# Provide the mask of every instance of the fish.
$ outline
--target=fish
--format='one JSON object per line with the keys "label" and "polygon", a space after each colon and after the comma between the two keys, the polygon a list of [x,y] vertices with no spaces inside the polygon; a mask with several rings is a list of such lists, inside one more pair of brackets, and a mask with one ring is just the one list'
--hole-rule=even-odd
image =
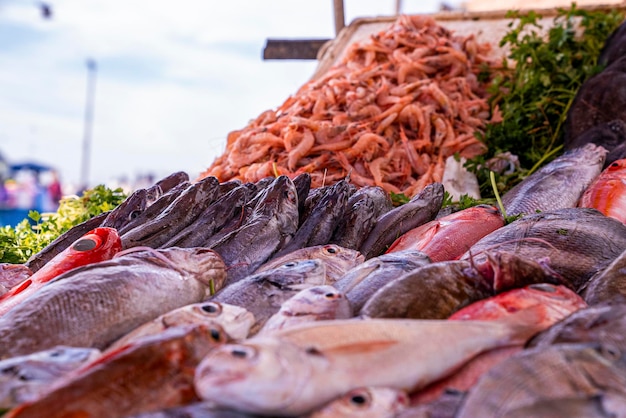
{"label": "fish", "polygon": [[184,306],[163,314],[152,320],[143,324],[124,335],[106,348],[106,352],[115,350],[147,336],[158,334],[172,327],[197,324],[211,325],[217,323],[224,331],[231,340],[244,340],[248,335],[251,327],[255,321],[254,315],[242,307],[224,303],[206,301]]}
{"label": "fish", "polygon": [[212,402],[221,407],[233,408],[245,412],[277,416],[286,416],[307,414],[353,389],[365,386],[377,386],[410,391],[416,390],[450,373],[466,361],[481,352],[498,347],[522,343],[535,333],[535,312],[528,310],[501,321],[477,321],[391,320],[387,319],[319,321],[275,332],[270,335],[253,337],[239,344],[227,344],[217,348],[205,357],[196,369],[194,384],[197,393],[203,400]]}
{"label": "fish", "polygon": [[13,408],[19,404],[36,399],[49,388],[53,382],[85,364],[98,358],[101,354],[99,349],[61,346],[56,347],[27,355],[14,357],[0,361],[0,409],[6,409]]}
{"label": "fish", "polygon": [[626,158],[615,161],[606,168],[583,193],[578,204],[579,207],[595,208],[606,216],[612,217],[626,224]]}
{"label": "fish", "polygon": [[259,266],[255,272],[258,273],[273,269],[284,264],[289,261],[297,260],[314,259],[320,260],[324,263],[325,267],[327,283],[332,285],[351,269],[363,263],[364,258],[358,251],[331,244],[324,244],[298,249],[279,257],[274,258]]}
{"label": "fish", "polygon": [[598,58],[598,64],[605,66],[609,65],[626,54],[626,44],[625,40],[626,30],[626,24],[622,23],[609,35],[601,49]]}
{"label": "fish", "polygon": [[615,299],[602,303],[578,310],[559,322],[534,336],[528,343],[528,347],[545,348],[552,345],[563,344],[592,343],[599,343],[607,347],[614,347],[618,350],[626,351],[626,299],[622,297],[616,297]]}
{"label": "fish", "polygon": [[318,285],[300,291],[282,303],[278,312],[270,317],[259,331],[258,334],[264,334],[273,331],[291,327],[298,324],[322,320],[341,319],[347,319],[353,317],[353,311],[350,303],[343,293],[331,286],[327,285]]}
{"label": "fish", "polygon": [[242,226],[227,235],[219,241],[209,246],[220,255],[228,267],[227,285],[237,282],[255,271],[259,266],[265,262],[296,233],[299,218],[297,194],[294,184],[289,177],[283,175],[278,177],[268,186],[263,191],[252,213]]}
{"label": "fish", "polygon": [[220,229],[231,219],[238,216],[244,205],[250,198],[255,189],[252,189],[246,185],[240,185],[221,196],[212,203],[199,215],[197,219],[184,228],[178,233],[160,247],[165,248],[174,246],[183,247],[197,247],[206,246],[208,238],[215,234]]}
{"label": "fish", "polygon": [[0,318],[0,359],[40,351],[60,344],[102,349],[138,326],[176,308],[205,300],[210,294],[211,284],[218,291],[223,284],[226,276],[224,263],[214,251],[204,248],[183,249],[174,247],[167,249],[131,252],[109,260],[76,268],[57,277]]}
{"label": "fish", "polygon": [[509,190],[502,197],[502,202],[507,216],[526,214],[533,214],[539,211],[547,211],[575,207],[584,191],[601,172],[607,152],[605,148],[590,143],[583,146],[564,153],[542,167]]}
{"label": "fish", "polygon": [[111,259],[122,249],[121,239],[115,229],[106,227],[99,227],[90,231],[77,240],[68,248],[57,255],[28,278],[13,287],[0,298],[0,317],[11,309],[21,303],[31,295],[35,293],[47,283],[62,274],[75,268]]}
{"label": "fish", "polygon": [[33,274],[32,270],[23,264],[4,263],[0,263],[0,296],[16,285],[26,280]]}
{"label": "fish", "polygon": [[432,401],[423,404],[413,405],[399,412],[395,418],[454,418],[456,413],[462,404],[466,394],[462,392],[452,390],[448,390],[436,399]]}
{"label": "fish", "polygon": [[393,207],[389,194],[382,188],[378,186],[366,186],[361,188],[349,197],[347,204],[347,208],[340,220],[331,237],[330,242],[346,248],[358,250],[373,228],[378,218],[392,209]]}
{"label": "fish", "polygon": [[292,238],[288,240],[273,254],[271,258],[277,258],[296,250],[302,248],[325,244],[329,243],[333,233],[338,224],[341,217],[347,209],[347,204],[351,189],[350,190],[348,179],[344,179],[327,188],[324,193],[307,218],[298,228]]}
{"label": "fish", "polygon": [[46,264],[57,255],[65,250],[81,237],[90,231],[100,226],[101,224],[111,211],[107,211],[93,217],[71,228],[67,231],[56,238],[41,250],[30,257],[24,265],[34,273]]}
{"label": "fish", "polygon": [[119,231],[125,225],[136,218],[149,207],[153,204],[164,194],[179,184],[190,181],[187,173],[180,171],[171,174],[158,181],[153,185],[147,188],[141,188],[134,191],[119,205],[110,212],[100,226],[114,228]]}
{"label": "fish", "polygon": [[[598,344],[568,344],[524,350],[490,369],[469,392],[456,417],[461,418],[488,416],[493,417],[525,416],[518,411],[542,404],[546,405],[554,401],[564,406],[575,401],[578,408],[583,407],[594,396],[601,396],[602,410],[609,416],[620,416],[626,406],[626,378],[624,357],[622,353]],[[579,409],[575,416],[582,416]]]}
{"label": "fish", "polygon": [[311,188],[311,175],[305,172],[299,174],[293,178],[293,182],[296,189],[298,200],[298,209],[299,215],[303,213],[305,209],[305,202]]}
{"label": "fish", "polygon": [[605,268],[626,249],[626,226],[615,219],[607,217],[595,209],[585,208],[567,208],[524,216],[493,232],[484,237],[471,247],[460,259],[465,260],[472,259],[474,263],[479,263],[487,258],[486,251],[497,249],[501,252],[514,253],[522,258],[546,264],[555,272],[567,280],[564,284],[576,291],[595,274]]}
{"label": "fish", "polygon": [[470,172],[465,168],[466,158],[456,155],[452,155],[446,158],[445,167],[442,178],[442,183],[445,189],[449,194],[453,201],[458,201],[463,196],[468,196],[474,199],[481,199],[480,190],[477,178],[475,174]]}
{"label": "fish", "polygon": [[575,149],[583,146],[588,143],[592,143],[603,147],[608,151],[602,168],[605,169],[611,164],[617,160],[626,158],[626,122],[620,119],[616,119],[601,123],[588,129],[580,134],[576,138],[565,139],[565,150]]}
{"label": "fish", "polygon": [[394,418],[396,414],[408,407],[409,399],[405,391],[390,388],[380,387],[366,387],[353,390],[344,395],[318,410],[308,415],[307,418]]}
{"label": "fish", "polygon": [[431,221],[406,232],[393,242],[386,253],[411,249],[419,250],[425,253],[434,262],[458,259],[474,244],[483,237],[504,225],[504,219],[497,207],[486,205],[477,205]]}
{"label": "fish", "polygon": [[309,260],[296,260],[288,261],[278,267],[251,275],[225,287],[210,298],[210,301],[229,304],[244,307],[254,315],[255,322],[249,331],[251,335],[255,335],[271,316],[280,310],[281,304],[302,290],[314,286],[323,285],[326,281],[325,266],[321,261],[314,259]]}
{"label": "fish", "polygon": [[366,302],[360,311],[360,315],[375,318],[446,319],[453,313],[473,302],[487,298],[494,294],[491,284],[473,268],[469,261],[458,260],[427,264],[402,275],[378,289]]}
{"label": "fish", "polygon": [[189,181],[183,181],[168,191],[164,193],[151,205],[147,207],[141,212],[137,212],[135,216],[131,216],[132,219],[128,220],[125,224],[118,228],[118,232],[121,236],[133,229],[141,225],[144,225],[158,216],[180,195],[192,185]]}
{"label": "fish", "polygon": [[393,242],[400,236],[408,231],[434,219],[440,209],[443,202],[444,190],[442,183],[432,183],[426,187],[412,198],[409,202],[395,208],[380,216],[377,220],[375,225],[359,249],[366,259],[370,258],[383,254]]}
{"label": "fish", "polygon": [[196,325],[170,328],[161,334],[145,338],[130,345],[104,355],[76,370],[70,375],[56,382],[44,395],[33,401],[26,402],[8,412],[7,417],[40,417],[45,416],[50,418],[76,416],[119,418],[138,413],[182,405],[197,400],[193,386],[194,369],[204,356],[212,350],[228,341],[226,335],[218,324],[210,325]]}
{"label": "fish", "polygon": [[403,274],[414,270],[432,262],[425,253],[415,250],[406,250],[381,255],[370,259],[352,268],[339,280],[333,284],[338,290],[343,291],[353,308],[355,313],[359,314],[363,306],[372,295],[379,289],[388,283],[398,278]]}
{"label": "fish", "polygon": [[219,192],[219,181],[214,177],[207,177],[202,180],[189,186],[153,219],[135,227],[121,236],[123,246],[125,249],[137,246],[148,246],[156,249],[174,236],[197,218],[200,214],[213,200]]}
{"label": "fish", "polygon": [[203,402],[194,402],[183,406],[175,407],[133,415],[128,418],[259,418],[259,415],[253,415],[230,409],[218,408],[209,403]]}
{"label": "fish", "polygon": [[593,305],[608,301],[619,295],[626,297],[626,250],[621,254],[608,266],[591,277],[579,290],[584,299],[589,305]]}

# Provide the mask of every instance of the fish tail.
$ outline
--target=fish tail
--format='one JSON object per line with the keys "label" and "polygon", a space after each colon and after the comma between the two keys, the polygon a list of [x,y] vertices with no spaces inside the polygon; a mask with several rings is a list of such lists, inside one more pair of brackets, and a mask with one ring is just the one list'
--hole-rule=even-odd
{"label": "fish tail", "polygon": [[545,320],[546,313],[544,305],[538,304],[521,310],[498,321],[504,325],[509,329],[509,336],[511,345],[523,345],[531,338],[538,333],[542,331],[548,326]]}

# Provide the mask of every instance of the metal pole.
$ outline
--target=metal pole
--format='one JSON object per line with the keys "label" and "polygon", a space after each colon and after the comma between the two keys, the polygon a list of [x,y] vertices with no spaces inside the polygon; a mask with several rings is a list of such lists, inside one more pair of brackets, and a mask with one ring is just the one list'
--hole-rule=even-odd
{"label": "metal pole", "polygon": [[402,7],[402,0],[396,0],[395,9],[395,14],[398,15],[401,13]]}
{"label": "metal pole", "polygon": [[345,24],[344,9],[344,5],[343,0],[334,0],[334,11],[335,27],[336,35],[338,35],[340,31],[344,28]]}
{"label": "metal pole", "polygon": [[87,83],[87,88],[84,121],[84,130],[82,154],[81,175],[80,179],[81,185],[81,190],[85,190],[89,184],[88,177],[89,179],[90,153],[92,128],[93,120],[97,66],[96,61],[90,58],[86,63],[88,72]]}

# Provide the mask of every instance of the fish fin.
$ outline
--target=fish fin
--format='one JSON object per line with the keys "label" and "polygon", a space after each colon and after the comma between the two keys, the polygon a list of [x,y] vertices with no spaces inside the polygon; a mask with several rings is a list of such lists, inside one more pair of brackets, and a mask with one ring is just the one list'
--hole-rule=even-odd
{"label": "fish fin", "polygon": [[19,284],[10,289],[9,291],[0,297],[0,302],[4,300],[9,299],[10,297],[20,293],[27,288],[33,283],[31,279],[29,278]]}
{"label": "fish fin", "polygon": [[361,354],[364,353],[369,353],[377,351],[383,351],[387,349],[391,346],[397,344],[396,342],[392,341],[384,340],[379,341],[371,341],[349,344],[335,346],[331,348],[326,348],[326,347],[321,350],[322,354],[327,355],[335,355],[333,354],[342,355],[357,353]]}

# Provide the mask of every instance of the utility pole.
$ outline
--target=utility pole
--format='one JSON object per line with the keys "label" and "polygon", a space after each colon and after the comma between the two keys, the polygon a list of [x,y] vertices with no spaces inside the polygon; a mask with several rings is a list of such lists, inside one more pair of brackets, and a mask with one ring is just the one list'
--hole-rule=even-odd
{"label": "utility pole", "polygon": [[88,186],[89,182],[88,180],[89,176],[90,156],[91,141],[94,107],[95,90],[96,82],[97,65],[95,60],[89,58],[86,62],[88,72],[87,75],[87,88],[85,108],[84,119],[84,129],[82,153],[81,175],[80,179],[81,185],[80,184],[81,190],[85,190]]}

